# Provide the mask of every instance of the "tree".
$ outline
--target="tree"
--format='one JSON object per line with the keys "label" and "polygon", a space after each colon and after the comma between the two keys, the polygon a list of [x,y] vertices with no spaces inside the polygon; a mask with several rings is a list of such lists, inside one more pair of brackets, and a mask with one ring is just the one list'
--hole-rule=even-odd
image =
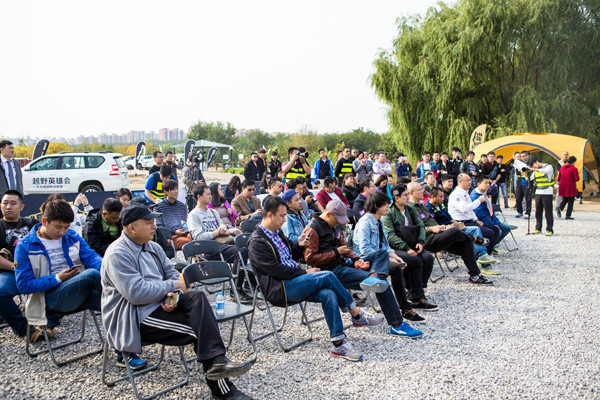
{"label": "tree", "polygon": [[190,127],[190,132],[188,135],[188,139],[201,140],[207,140],[224,144],[232,144],[233,142],[236,131],[234,125],[228,122],[224,124],[225,123],[219,121],[215,122],[207,122],[199,120],[199,121]]}
{"label": "tree", "polygon": [[453,6],[440,3],[423,17],[415,16],[398,20],[398,37],[394,40],[392,50],[381,52],[374,61],[375,71],[371,77],[371,84],[379,98],[387,104],[389,124],[397,145],[414,157],[419,157],[422,150],[448,150],[455,145],[466,149],[471,131],[484,122],[491,128],[488,139],[520,132],[554,132],[572,134],[589,138],[598,149],[600,134],[600,73],[600,3],[596,0],[460,0]]}
{"label": "tree", "polygon": [[270,135],[259,129],[253,129],[244,135],[236,139],[234,146],[239,153],[243,153],[247,157],[253,152],[258,152],[263,146],[268,149],[273,143],[273,139]]}

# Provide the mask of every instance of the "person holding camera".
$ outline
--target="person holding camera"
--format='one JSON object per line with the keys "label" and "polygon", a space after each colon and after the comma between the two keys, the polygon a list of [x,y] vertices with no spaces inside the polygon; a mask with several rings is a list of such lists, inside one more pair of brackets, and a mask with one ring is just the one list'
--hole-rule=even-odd
{"label": "person holding camera", "polygon": [[285,178],[286,182],[291,179],[302,177],[306,180],[309,175],[310,177],[311,170],[305,158],[309,155],[304,151],[303,147],[301,152],[299,147],[290,147],[288,150],[289,162],[283,164],[282,168]]}

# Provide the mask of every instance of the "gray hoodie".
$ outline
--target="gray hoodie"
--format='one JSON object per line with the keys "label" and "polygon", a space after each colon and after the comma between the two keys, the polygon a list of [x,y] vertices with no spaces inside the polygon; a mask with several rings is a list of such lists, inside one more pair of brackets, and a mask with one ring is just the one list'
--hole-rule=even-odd
{"label": "gray hoodie", "polygon": [[179,280],[179,275],[165,254],[164,250],[157,243],[150,241],[141,246],[134,242],[123,232],[121,236],[107,248],[101,267],[102,295],[101,301],[102,311],[102,320],[107,332],[108,343],[118,350],[138,353],[142,351],[140,331],[140,323],[154,311],[164,300],[168,292],[175,292],[174,280]]}

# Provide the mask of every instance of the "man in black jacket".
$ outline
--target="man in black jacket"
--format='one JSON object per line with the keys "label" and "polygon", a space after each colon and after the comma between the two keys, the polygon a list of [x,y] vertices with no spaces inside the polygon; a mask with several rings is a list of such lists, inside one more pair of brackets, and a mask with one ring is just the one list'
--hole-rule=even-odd
{"label": "man in black jacket", "polygon": [[109,245],[121,236],[122,226],[119,220],[121,211],[123,207],[119,199],[109,198],[104,201],[102,208],[90,211],[87,217],[83,230],[83,238],[94,251],[103,257]]}
{"label": "man in black jacket", "polygon": [[339,309],[349,313],[355,318],[360,318],[367,313],[359,309],[352,298],[332,272],[328,271],[322,271],[318,268],[301,269],[295,260],[299,260],[302,256],[307,235],[300,235],[298,243],[293,244],[286,238],[281,229],[286,219],[287,208],[285,202],[279,197],[275,196],[268,199],[263,206],[264,215],[261,224],[257,226],[248,241],[249,259],[257,274],[262,289],[268,301],[277,306],[284,307],[289,304],[305,301],[317,302],[321,303],[330,332],[332,344],[330,354],[353,361],[358,361],[362,359],[362,354],[352,348],[345,335]]}
{"label": "man in black jacket", "polygon": [[368,195],[375,192],[375,186],[371,178],[363,178],[359,183],[358,187],[360,194],[356,198],[353,205],[354,217],[356,223],[365,213],[364,206],[366,202]]}

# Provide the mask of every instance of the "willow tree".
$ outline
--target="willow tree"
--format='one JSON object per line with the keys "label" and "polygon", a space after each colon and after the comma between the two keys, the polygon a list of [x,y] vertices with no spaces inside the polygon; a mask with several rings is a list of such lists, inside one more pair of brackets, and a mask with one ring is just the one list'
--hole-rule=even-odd
{"label": "willow tree", "polygon": [[466,148],[470,134],[476,126],[486,122],[491,129],[491,137],[521,132],[559,132],[591,138],[598,149],[600,131],[600,2],[595,0],[460,0],[453,7],[442,3],[428,10],[424,17],[415,16],[398,19],[398,33],[391,50],[381,52],[374,61],[375,71],[371,77],[371,84],[379,98],[387,104],[389,124],[398,146],[414,157],[425,149],[448,149],[454,145]]}

